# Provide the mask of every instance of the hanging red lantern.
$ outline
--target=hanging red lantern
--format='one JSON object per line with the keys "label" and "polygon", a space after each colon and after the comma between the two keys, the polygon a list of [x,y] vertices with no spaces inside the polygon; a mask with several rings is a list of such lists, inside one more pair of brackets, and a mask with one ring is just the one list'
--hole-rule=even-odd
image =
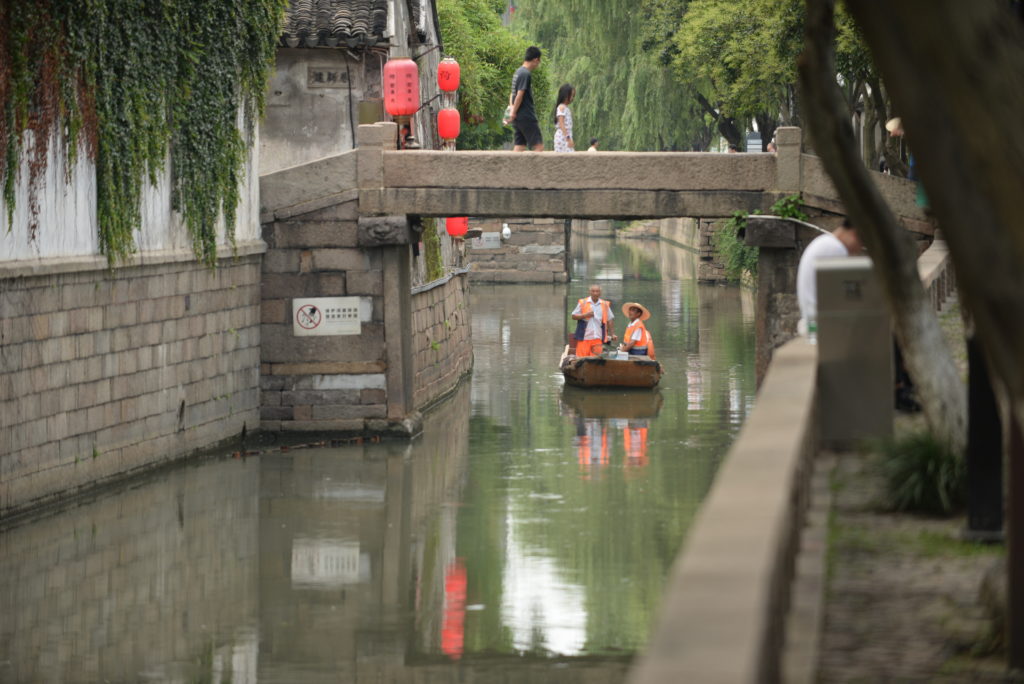
{"label": "hanging red lantern", "polygon": [[450,217],[445,220],[446,226],[446,230],[449,235],[453,237],[460,237],[465,235],[468,230],[468,217]]}
{"label": "hanging red lantern", "polygon": [[383,74],[385,109],[393,117],[410,117],[419,110],[419,84],[418,67],[414,61],[406,57],[391,58],[384,66]]}
{"label": "hanging red lantern", "polygon": [[460,82],[460,66],[454,58],[446,57],[438,64],[438,85],[441,90],[447,92],[453,92],[459,88]]}
{"label": "hanging red lantern", "polygon": [[454,140],[460,135],[460,116],[458,110],[449,108],[439,110],[437,119],[438,123],[438,132],[440,139],[447,141]]}

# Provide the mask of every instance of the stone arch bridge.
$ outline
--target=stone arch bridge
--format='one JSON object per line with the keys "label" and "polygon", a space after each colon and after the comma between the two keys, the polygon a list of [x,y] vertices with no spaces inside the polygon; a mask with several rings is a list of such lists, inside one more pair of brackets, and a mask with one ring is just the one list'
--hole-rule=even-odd
{"label": "stone arch bridge", "polygon": [[[778,154],[650,153],[614,152],[559,154],[552,153],[396,151],[396,128],[393,122],[359,126],[358,149],[266,175],[260,179],[261,221],[268,250],[264,260],[261,337],[261,427],[271,430],[329,430],[416,433],[417,411],[448,392],[472,365],[464,278],[457,274],[423,288],[411,287],[409,245],[417,240],[415,216],[535,217],[593,219],[720,218],[742,209],[757,214],[783,196],[800,193],[807,207],[842,214],[842,205],[817,156],[803,152],[800,128],[777,129]],[[347,337],[293,337],[291,302],[297,297],[357,296],[361,303],[361,333]],[[933,231],[914,201],[913,182],[875,172],[877,187],[905,228],[928,238]]]}

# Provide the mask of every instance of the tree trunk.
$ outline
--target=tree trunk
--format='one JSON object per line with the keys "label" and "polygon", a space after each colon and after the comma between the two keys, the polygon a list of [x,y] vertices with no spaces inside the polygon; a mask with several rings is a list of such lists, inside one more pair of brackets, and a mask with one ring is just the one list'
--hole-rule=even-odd
{"label": "tree trunk", "polygon": [[908,233],[900,227],[870,177],[858,154],[856,143],[835,79],[834,56],[834,0],[807,0],[808,10],[804,50],[798,65],[803,101],[815,147],[872,259],[894,318],[896,334],[904,354],[907,368],[916,385],[927,422],[934,435],[957,453],[962,454],[966,444],[966,393],[917,270],[917,252]]}
{"label": "tree trunk", "polygon": [[729,143],[742,148],[742,134],[736,126],[733,118],[723,116],[718,109],[714,108],[708,100],[700,93],[696,91],[695,96],[703,109],[715,119],[717,128],[721,136],[725,138]]}
{"label": "tree trunk", "polygon": [[761,148],[760,152],[764,152],[769,142],[773,139],[777,125],[777,121],[774,117],[767,113],[762,113],[755,116],[761,138]]}
{"label": "tree trunk", "polygon": [[901,138],[890,136],[888,131],[884,130],[884,125],[891,117],[891,110],[880,79],[874,78],[869,83],[871,91],[870,103],[882,128],[881,133],[882,137],[878,156],[883,157],[892,175],[905,178],[908,174],[909,168],[907,163],[903,158],[901,146]]}
{"label": "tree trunk", "polygon": [[932,0],[924,10],[919,3],[878,3],[871,0],[847,0],[846,4],[860,26],[902,121],[934,214],[947,237],[963,301],[971,316],[994,383],[1007,436],[1004,446],[1009,474],[1007,535],[1009,547],[1008,571],[1010,590],[1008,613],[1008,648],[1011,667],[1024,668],[1024,450],[1021,433],[1024,420],[1024,218],[1020,206],[1024,177],[1024,130],[1019,123],[1024,107],[1024,27],[1004,3]]}

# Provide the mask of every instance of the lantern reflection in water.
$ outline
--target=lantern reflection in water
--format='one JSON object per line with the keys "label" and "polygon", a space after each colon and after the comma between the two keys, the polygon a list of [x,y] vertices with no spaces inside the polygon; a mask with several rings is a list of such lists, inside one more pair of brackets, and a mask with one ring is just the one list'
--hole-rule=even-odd
{"label": "lantern reflection in water", "polygon": [[464,646],[467,585],[467,575],[465,566],[462,558],[456,558],[449,566],[446,573],[444,608],[441,636],[441,651],[454,660],[461,658]]}

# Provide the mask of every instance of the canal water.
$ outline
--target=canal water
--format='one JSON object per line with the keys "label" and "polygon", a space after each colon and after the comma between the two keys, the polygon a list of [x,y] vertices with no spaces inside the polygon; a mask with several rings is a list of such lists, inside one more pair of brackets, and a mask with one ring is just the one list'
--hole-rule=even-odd
{"label": "canal water", "polygon": [[[428,414],[423,435],[415,440],[299,448],[263,448],[257,456],[224,455],[168,471],[0,533],[0,681],[345,682],[621,682],[631,658],[648,639],[671,565],[721,460],[753,403],[753,300],[735,288],[697,285],[695,254],[657,241],[574,238],[573,281],[567,285],[474,286],[471,297],[475,367],[472,378]],[[655,391],[588,391],[565,387],[557,366],[569,326],[568,313],[593,281],[617,304],[634,299],[652,310],[649,326],[666,373]],[[625,330],[625,319],[617,310],[616,331]]]}

